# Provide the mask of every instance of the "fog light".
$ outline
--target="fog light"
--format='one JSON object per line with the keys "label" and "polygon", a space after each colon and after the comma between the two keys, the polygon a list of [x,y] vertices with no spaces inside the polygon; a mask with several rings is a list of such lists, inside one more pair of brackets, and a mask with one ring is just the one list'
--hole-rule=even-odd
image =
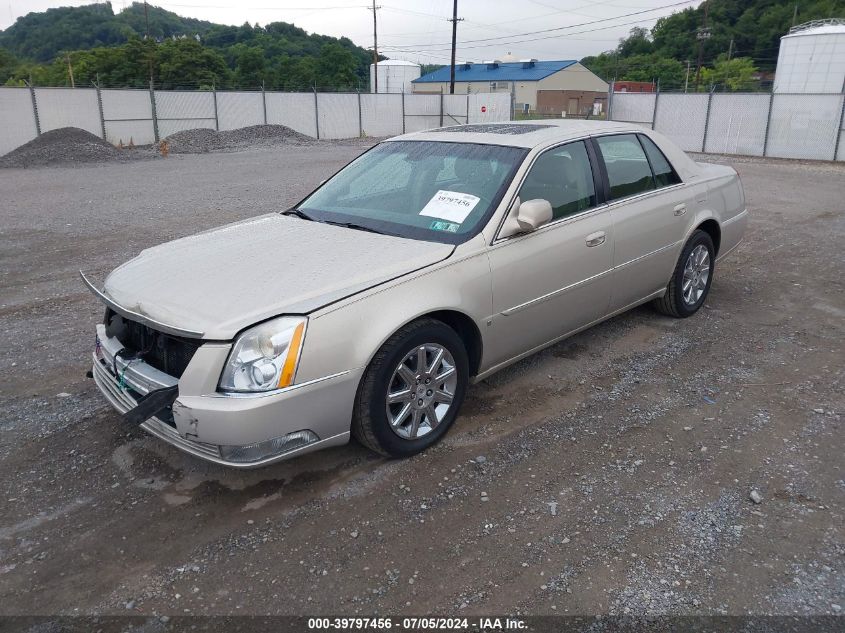
{"label": "fog light", "polygon": [[240,463],[251,463],[283,454],[313,443],[319,441],[319,437],[313,432],[309,430],[302,430],[278,438],[243,446],[220,446],[221,457],[228,461]]}

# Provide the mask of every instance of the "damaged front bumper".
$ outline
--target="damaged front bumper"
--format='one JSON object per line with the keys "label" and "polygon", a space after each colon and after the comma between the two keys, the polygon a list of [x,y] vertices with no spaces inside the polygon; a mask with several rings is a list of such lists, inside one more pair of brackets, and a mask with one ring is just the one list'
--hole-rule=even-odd
{"label": "damaged front bumper", "polygon": [[200,347],[180,379],[170,376],[139,359],[125,360],[118,353],[123,347],[119,340],[106,336],[104,324],[97,325],[97,344],[93,356],[93,377],[98,387],[114,408],[123,414],[135,408],[141,398],[152,391],[177,386],[180,394],[173,404],[139,424],[145,431],[194,456],[214,463],[237,468],[255,468],[323,448],[348,443],[353,402],[361,371],[348,371],[266,394],[232,395],[216,392],[216,384],[220,369],[228,354],[229,344],[210,343]]}

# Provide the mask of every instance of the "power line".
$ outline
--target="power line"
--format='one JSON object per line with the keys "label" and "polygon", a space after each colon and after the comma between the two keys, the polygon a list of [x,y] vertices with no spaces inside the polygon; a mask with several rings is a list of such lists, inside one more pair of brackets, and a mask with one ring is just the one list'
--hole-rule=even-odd
{"label": "power line", "polygon": [[[350,9],[369,8],[366,5],[319,6],[317,7],[312,6],[290,7],[269,7],[249,6],[237,5],[238,9],[273,11],[316,11],[331,10]],[[229,9],[234,8],[230,5],[187,4],[177,3],[172,3],[167,0],[159,0],[160,4],[173,7],[184,8],[221,9]]]}
{"label": "power line", "polygon": [[[634,21],[610,25],[571,33],[551,35],[543,37],[518,40],[507,42],[498,42],[491,44],[481,44],[473,46],[463,46],[462,49],[467,49],[485,48],[496,45],[502,45],[541,41],[543,40],[565,38],[571,35],[576,35],[594,32],[604,30],[644,23],[659,19],[659,17],[653,17]],[[440,48],[431,50],[435,51],[444,51],[450,49]],[[405,49],[396,48],[399,53]],[[423,51],[411,51],[414,52],[425,52]]]}
{"label": "power line", "polygon": [[[535,35],[559,31],[606,22],[618,19],[685,5],[698,1],[696,0],[683,0],[683,1],[657,7],[619,15],[566,26],[519,33],[511,35],[477,39],[471,40],[465,40],[460,44],[467,44],[481,42],[490,42],[511,37],[521,37],[531,35]],[[446,46],[450,44],[449,43],[425,44],[415,44],[403,45],[409,48],[432,46]],[[518,43],[520,42],[496,42],[496,44],[503,44]]]}

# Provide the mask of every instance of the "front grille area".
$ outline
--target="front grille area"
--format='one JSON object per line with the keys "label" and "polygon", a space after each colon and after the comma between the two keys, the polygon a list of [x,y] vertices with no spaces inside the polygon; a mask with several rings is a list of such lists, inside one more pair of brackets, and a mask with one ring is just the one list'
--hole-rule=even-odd
{"label": "front grille area", "polygon": [[175,378],[180,378],[196,351],[201,346],[201,341],[174,336],[160,332],[140,323],[126,319],[108,308],[104,317],[107,335],[116,337],[127,351],[121,358],[126,358],[136,355],[151,366]]}
{"label": "front grille area", "polygon": [[[143,395],[127,386],[120,387],[118,380],[107,363],[95,357],[93,372],[94,379],[103,392],[122,413],[135,407]],[[156,419],[174,429],[177,429],[171,405],[157,412]]]}
{"label": "front grille area", "polygon": [[[162,412],[142,423],[141,428],[180,449],[201,457],[219,460],[220,456],[219,446],[191,440],[180,435],[173,420],[172,411],[168,408],[169,415],[162,417]],[[139,395],[131,390],[124,390],[119,387],[117,381],[105,364],[94,356],[93,376],[96,383],[106,397],[117,410],[122,413],[136,406]]]}

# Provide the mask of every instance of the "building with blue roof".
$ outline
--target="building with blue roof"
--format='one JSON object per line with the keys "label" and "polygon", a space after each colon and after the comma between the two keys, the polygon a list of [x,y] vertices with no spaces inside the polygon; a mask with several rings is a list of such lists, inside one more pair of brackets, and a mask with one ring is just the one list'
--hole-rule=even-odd
{"label": "building with blue roof", "polygon": [[[540,61],[535,59],[503,62],[496,60],[478,63],[466,62],[455,66],[455,94],[502,92],[512,93],[514,97],[514,107],[517,112],[535,112],[543,114],[554,114],[583,115],[592,110],[595,103],[605,104],[609,85],[577,61],[573,60]],[[412,81],[413,92],[417,94],[434,93],[449,93],[450,69],[447,65]]]}

